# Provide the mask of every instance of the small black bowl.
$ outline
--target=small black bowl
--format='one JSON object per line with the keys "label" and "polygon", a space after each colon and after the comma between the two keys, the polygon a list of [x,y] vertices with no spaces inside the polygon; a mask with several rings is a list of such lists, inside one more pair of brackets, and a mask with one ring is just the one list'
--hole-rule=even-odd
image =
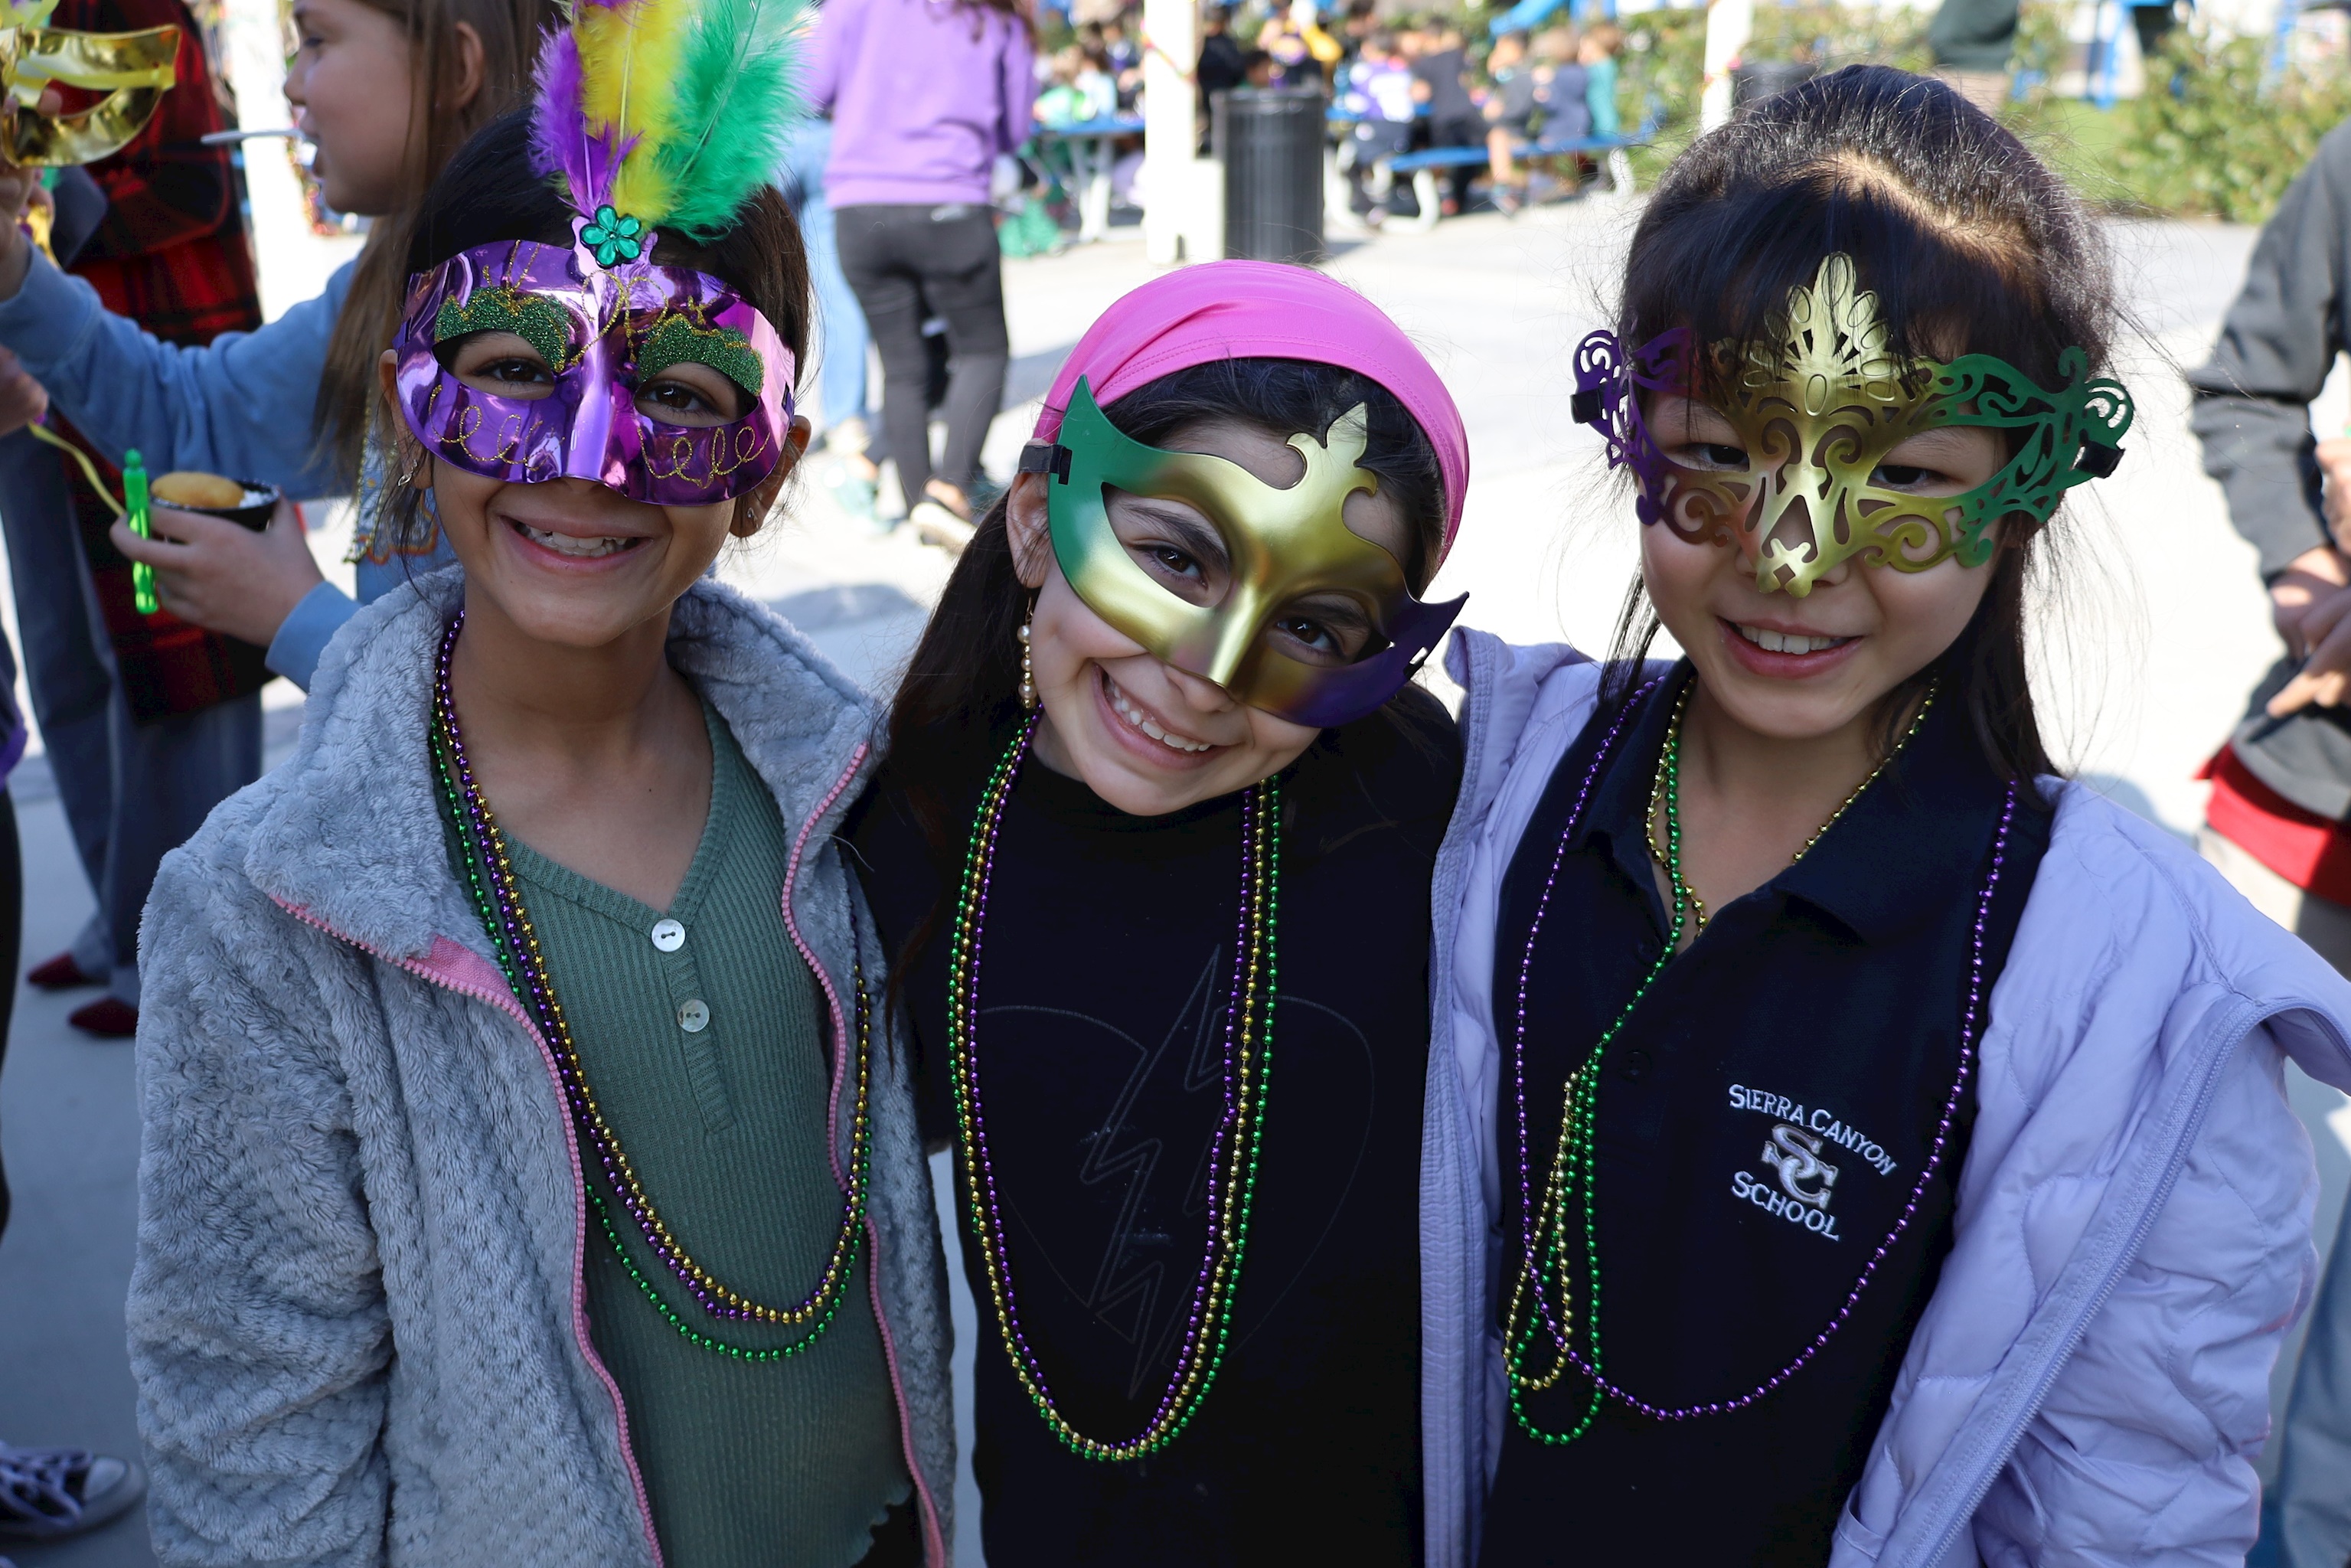
{"label": "small black bowl", "polygon": [[266,531],[282,492],[276,486],[251,480],[241,479],[235,481],[244,486],[248,499],[235,507],[211,507],[175,503],[150,495],[153,506],[221,517],[235,522],[253,531]]}

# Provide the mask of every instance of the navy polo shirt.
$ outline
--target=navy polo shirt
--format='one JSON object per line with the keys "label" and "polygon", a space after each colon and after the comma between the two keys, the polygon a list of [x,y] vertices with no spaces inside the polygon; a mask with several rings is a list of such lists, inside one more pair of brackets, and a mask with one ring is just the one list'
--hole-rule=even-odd
{"label": "navy polo shirt", "polygon": [[[1612,1398],[1579,1441],[1547,1447],[1510,1423],[1484,1535],[1483,1562],[1494,1567],[1635,1560],[1820,1565],[1888,1403],[1900,1362],[1950,1245],[1953,1195],[1973,1119],[1972,1086],[1961,1093],[1941,1160],[1917,1192],[1957,1074],[1973,934],[2007,789],[1984,759],[1959,704],[1945,692],[1905,749],[1801,861],[1717,913],[1691,946],[1669,962],[1604,1057],[1595,1130],[1601,1343],[1608,1379],[1656,1408],[1731,1401],[1795,1360],[1832,1321],[1917,1190],[1917,1209],[1844,1322],[1801,1372],[1755,1404],[1728,1415],[1659,1420]],[[1646,846],[1646,805],[1686,662],[1632,710],[1562,859],[1529,977],[1525,1049],[1531,1186],[1537,1205],[1559,1130],[1564,1076],[1587,1056],[1663,948],[1670,917]],[[1529,927],[1571,810],[1608,726],[1593,724],[1559,766],[1505,876],[1494,989],[1504,1054],[1497,1130],[1504,1177],[1498,1328],[1521,1262],[1520,1168],[1511,1031]],[[2047,844],[2051,816],[2021,790],[1984,936],[1985,1009]],[[1573,1372],[1526,1406],[1546,1431],[1570,1430],[1586,1407],[1591,1385]],[[1590,1300],[1578,1267],[1575,1311]]]}

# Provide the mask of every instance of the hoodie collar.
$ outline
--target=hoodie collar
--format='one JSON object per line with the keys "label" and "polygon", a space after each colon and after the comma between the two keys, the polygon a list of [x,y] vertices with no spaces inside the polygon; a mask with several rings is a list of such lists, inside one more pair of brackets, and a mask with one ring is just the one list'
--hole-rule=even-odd
{"label": "hoodie collar", "polygon": [[[424,958],[441,937],[486,957],[490,948],[475,911],[449,872],[427,742],[435,648],[464,592],[463,569],[452,568],[416,580],[360,611],[319,662],[295,753],[271,778],[274,797],[256,826],[245,869],[259,890],[387,958]],[[857,793],[852,776],[867,768],[879,716],[872,701],[784,621],[729,588],[704,579],[674,605],[667,644],[670,662],[726,719],[744,754],[769,788],[797,841],[813,818],[840,815]]]}

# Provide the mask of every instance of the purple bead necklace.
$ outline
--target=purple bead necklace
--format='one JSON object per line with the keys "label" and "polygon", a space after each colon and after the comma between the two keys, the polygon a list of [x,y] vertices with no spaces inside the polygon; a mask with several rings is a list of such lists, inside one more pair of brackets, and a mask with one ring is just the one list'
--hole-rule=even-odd
{"label": "purple bead necklace", "polygon": [[[653,1304],[692,1342],[737,1359],[768,1359],[807,1348],[829,1325],[851,1279],[863,1232],[871,1160],[869,1113],[870,1033],[862,975],[857,981],[858,1038],[857,1084],[849,1177],[842,1222],[815,1288],[801,1303],[786,1309],[764,1305],[723,1284],[692,1258],[656,1210],[591,1090],[513,872],[506,841],[471,770],[455,709],[450,682],[451,659],[465,621],[462,609],[450,623],[438,650],[430,746],[438,779],[455,821],[472,894],[509,984],[553,1050],[559,1081],[577,1129],[647,1244],[711,1317],[811,1329],[789,1352],[746,1352],[698,1335],[670,1313],[628,1257],[607,1217],[606,1234]],[[590,1186],[590,1193],[601,1216],[606,1215],[601,1198]]]}
{"label": "purple bead necklace", "polygon": [[[1678,800],[1678,723],[1669,729],[1661,763],[1667,824],[1665,868],[1674,899],[1670,929],[1659,956],[1593,1049],[1565,1080],[1561,1134],[1537,1203],[1528,1119],[1526,1055],[1529,988],[1536,947],[1562,864],[1596,784],[1630,717],[1663,685],[1663,676],[1641,687],[1621,711],[1594,754],[1559,838],[1520,956],[1512,1053],[1522,1259],[1504,1327],[1513,1418],[1525,1433],[1548,1446],[1573,1443],[1587,1431],[1608,1397],[1652,1419],[1680,1420],[1743,1409],[1775,1391],[1807,1366],[1844,1323],[1894,1246],[1912,1222],[1945,1153],[1972,1067],[1983,1009],[1983,971],[1986,932],[2015,813],[2017,788],[2009,786],[1992,847],[1991,865],[1977,899],[1957,1070],[1927,1157],[1899,1214],[1828,1323],[1787,1364],[1748,1392],[1722,1400],[1676,1406],[1654,1406],[1605,1376],[1599,1322],[1601,1271],[1597,1240],[1596,1157],[1597,1098],[1604,1054],[1674,956],[1696,900],[1682,876]],[[1557,1386],[1572,1369],[1588,1387],[1590,1396],[1580,1416],[1564,1431],[1539,1427],[1525,1406],[1528,1396]],[[1587,1288],[1581,1317],[1573,1309],[1572,1257],[1582,1252]],[[1571,1211],[1579,1211],[1581,1237],[1570,1237]]]}
{"label": "purple bead necklace", "polygon": [[1016,1375],[1041,1417],[1066,1448],[1082,1458],[1110,1461],[1141,1458],[1171,1444],[1198,1410],[1220,1368],[1248,1239],[1270,1072],[1277,978],[1276,925],[1279,894],[1280,784],[1267,779],[1243,796],[1241,829],[1242,874],[1233,976],[1225,1018],[1223,1111],[1208,1166],[1207,1240],[1186,1310],[1186,1331],[1168,1384],[1143,1430],[1130,1438],[1105,1441],[1081,1434],[1061,1412],[1023,1327],[987,1139],[977,1050],[978,983],[988,892],[1004,809],[1040,716],[1033,713],[1006,750],[985,786],[968,843],[950,951],[948,1043],[964,1171],[967,1215],[980,1249],[999,1334]]}

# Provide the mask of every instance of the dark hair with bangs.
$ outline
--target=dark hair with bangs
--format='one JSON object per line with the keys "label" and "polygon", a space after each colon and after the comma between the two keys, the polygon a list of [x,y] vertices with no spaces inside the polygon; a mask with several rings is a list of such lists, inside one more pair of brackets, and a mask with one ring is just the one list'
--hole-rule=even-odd
{"label": "dark hair with bangs", "polygon": [[[875,783],[875,793],[899,795],[929,844],[944,888],[953,888],[966,823],[952,821],[996,762],[1003,734],[1019,716],[1019,632],[1035,593],[1019,579],[1007,521],[1008,491],[979,520],[913,653],[891,710],[888,755]],[[1443,551],[1447,517],[1442,475],[1433,443],[1393,392],[1365,375],[1325,363],[1270,358],[1225,359],[1171,372],[1118,398],[1102,410],[1113,426],[1144,444],[1179,448],[1187,433],[1212,422],[1238,421],[1281,439],[1303,431],[1326,440],[1332,423],[1361,404],[1369,417],[1363,466],[1398,501],[1413,542],[1404,574],[1416,595],[1425,591]],[[1378,726],[1416,747],[1434,746],[1428,728],[1444,712],[1426,693],[1410,684],[1358,726]],[[1285,818],[1314,808],[1321,791],[1346,787],[1345,768],[1304,769],[1285,800]],[[890,998],[932,935],[942,910],[935,906],[895,955]]]}
{"label": "dark hair with bangs", "polygon": [[[425,193],[411,230],[405,267],[411,278],[476,246],[519,240],[570,246],[572,210],[549,180],[531,170],[530,111],[517,109],[487,124],[452,155]],[[770,184],[742,207],[727,232],[703,245],[661,232],[653,258],[661,264],[701,271],[735,287],[768,319],[797,365],[805,365],[812,306],[811,284],[799,231],[783,197]],[[417,492],[411,486],[387,487],[384,503],[394,538],[412,538],[419,527]],[[379,412],[395,434],[405,428],[399,411],[386,403]]]}
{"label": "dark hair with bangs", "polygon": [[[1876,295],[1891,352],[1947,361],[1966,353],[1995,354],[2045,387],[2063,384],[2057,359],[2067,347],[2083,349],[2095,373],[2107,363],[2117,319],[2106,246],[2079,200],[2012,134],[1942,82],[1888,68],[1856,65],[1768,99],[1689,147],[1661,179],[1633,238],[1617,329],[1628,345],[1687,326],[1698,342],[1756,342],[1794,288],[1811,285],[1823,256],[1840,251],[1854,258],[1861,287]],[[2004,517],[1986,597],[1968,626],[1945,653],[1886,696],[1885,746],[1917,695],[1937,680],[1964,708],[1988,762],[2009,781],[2056,771],[2040,733],[2027,678],[2023,592],[2040,531],[2024,514]],[[1602,695],[1605,710],[1628,701],[1659,623],[1637,578],[1623,607]]]}

